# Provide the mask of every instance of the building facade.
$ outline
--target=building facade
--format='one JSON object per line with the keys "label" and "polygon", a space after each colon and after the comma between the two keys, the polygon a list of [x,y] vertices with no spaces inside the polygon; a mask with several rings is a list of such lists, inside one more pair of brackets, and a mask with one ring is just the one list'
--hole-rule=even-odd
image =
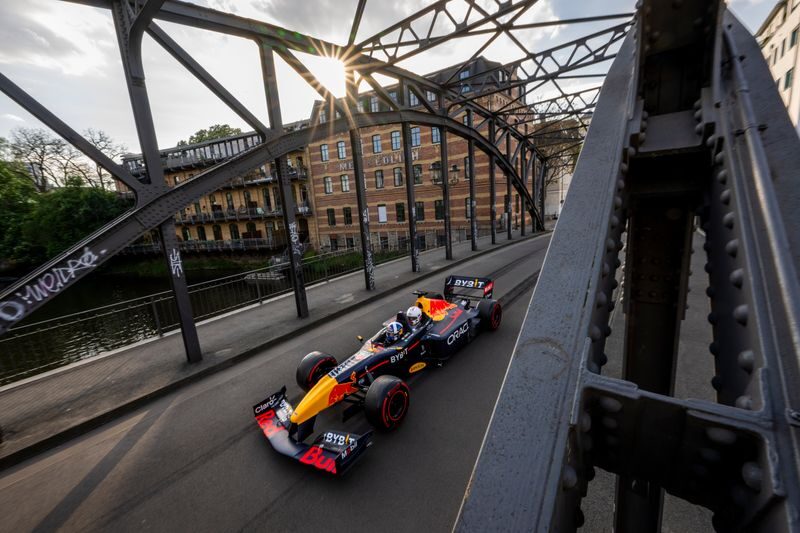
{"label": "building facade", "polygon": [[800,132],[800,86],[798,75],[800,71],[800,41],[800,0],[779,0],[758,31],[756,36],[774,79],[789,116],[797,131]]}

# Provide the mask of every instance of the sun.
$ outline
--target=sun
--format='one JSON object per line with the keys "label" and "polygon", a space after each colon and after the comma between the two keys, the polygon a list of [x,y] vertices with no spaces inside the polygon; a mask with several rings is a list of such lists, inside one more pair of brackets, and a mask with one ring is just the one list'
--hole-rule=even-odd
{"label": "sun", "polygon": [[344,63],[340,60],[335,58],[320,56],[307,56],[303,61],[311,72],[336,98],[340,98],[344,97],[346,93],[345,72]]}

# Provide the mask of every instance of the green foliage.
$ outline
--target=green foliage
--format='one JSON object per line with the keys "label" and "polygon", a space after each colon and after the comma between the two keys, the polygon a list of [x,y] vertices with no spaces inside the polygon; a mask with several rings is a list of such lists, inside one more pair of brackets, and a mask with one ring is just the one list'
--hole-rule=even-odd
{"label": "green foliage", "polygon": [[[23,230],[24,222],[35,207],[37,193],[32,181],[21,167],[17,164],[0,160],[0,203],[3,207],[4,214],[0,219],[0,265],[5,267],[17,265],[25,255],[27,246],[23,238]],[[0,145],[4,139],[0,139]]]}
{"label": "green foliage", "polygon": [[121,214],[128,208],[129,204],[112,193],[95,188],[82,186],[81,178],[69,178],[65,187],[38,195],[37,201],[25,221],[23,229],[23,239],[28,248],[28,263],[38,263],[66,249]]}
{"label": "green foliage", "polygon": [[184,140],[179,141],[177,145],[182,146],[189,144],[193,144],[216,139],[224,138],[241,134],[242,130],[239,128],[234,128],[227,124],[215,124],[206,129],[199,130],[189,137],[188,142]]}

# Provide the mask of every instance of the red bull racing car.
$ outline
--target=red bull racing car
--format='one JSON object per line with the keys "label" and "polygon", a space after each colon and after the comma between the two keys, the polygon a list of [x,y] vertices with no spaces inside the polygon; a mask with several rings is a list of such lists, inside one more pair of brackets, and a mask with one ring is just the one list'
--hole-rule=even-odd
{"label": "red bull racing car", "polygon": [[500,326],[502,311],[500,304],[492,298],[494,284],[491,279],[450,275],[445,282],[444,295],[422,291],[413,291],[417,298],[413,306],[385,322],[382,329],[364,343],[358,351],[339,364],[333,356],[317,351],[307,354],[297,367],[296,382],[307,393],[297,406],[293,406],[286,400],[286,386],[253,407],[256,422],[275,450],[300,462],[334,474],[343,474],[370,445],[372,433],[356,434],[335,430],[323,431],[310,445],[304,441],[313,434],[316,415],[339,402],[347,405],[343,413],[343,421],[362,410],[373,427],[386,431],[397,428],[409,409],[409,388],[403,379],[432,366],[439,366],[472,340],[482,330],[495,330]]}

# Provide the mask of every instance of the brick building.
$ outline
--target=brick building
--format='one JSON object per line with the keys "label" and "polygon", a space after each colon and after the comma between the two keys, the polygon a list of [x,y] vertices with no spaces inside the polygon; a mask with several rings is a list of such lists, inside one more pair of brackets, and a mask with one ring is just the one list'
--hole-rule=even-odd
{"label": "brick building", "polygon": [[[287,243],[282,218],[282,206],[273,162],[266,163],[246,175],[231,179],[226,185],[183,208],[175,215],[176,232],[184,250],[210,250],[251,249],[282,250]],[[247,133],[226,138],[188,145],[179,146],[161,151],[161,158],[167,183],[171,187],[189,179],[200,172],[258,144],[260,140],[256,133]],[[302,149],[288,154],[292,195],[296,205],[296,212],[301,239],[307,242],[314,229],[314,219],[309,194],[306,150]],[[123,157],[123,164],[135,177],[143,174],[145,169],[142,156],[138,154]],[[307,126],[309,121],[302,121],[284,126],[287,131]],[[123,184],[117,182],[118,192],[128,192]]]}
{"label": "brick building", "polygon": [[[312,200],[317,218],[316,235],[312,235],[312,242],[324,251],[359,245],[360,235],[351,145],[348,133],[341,133],[311,144],[307,149],[311,175]],[[405,173],[401,126],[393,125],[360,128],[371,238],[374,247],[403,247],[407,244],[409,211],[405,186]],[[417,231],[427,246],[442,244],[444,237],[444,208],[441,186],[433,184],[434,175],[439,175],[441,133],[438,128],[411,125],[411,134],[417,220]],[[454,238],[467,238],[470,232],[468,147],[465,140],[450,133],[447,138],[449,166],[458,165],[458,182],[450,187],[451,227]],[[461,94],[472,95],[477,87],[495,89],[507,84],[514,77],[499,65],[480,57],[458,72],[453,67],[425,76],[440,82],[456,76],[470,81],[461,84]],[[490,224],[489,159],[483,152],[475,148],[476,212],[479,234],[488,233]],[[497,228],[504,228],[506,223],[503,207],[506,201],[507,182],[499,168],[496,175]],[[359,94],[358,112],[367,113],[389,110],[373,92]],[[511,88],[479,99],[479,103],[490,109],[500,107],[511,101]],[[312,124],[318,125],[326,123],[329,117],[320,100],[314,106],[311,117]],[[521,204],[517,192],[511,192],[511,224],[518,223]],[[405,97],[411,107],[422,108],[416,97],[410,93]],[[397,87],[385,88],[390,97],[397,99]],[[435,106],[436,95],[427,92],[427,99]],[[488,136],[488,123],[478,129],[484,136]],[[465,122],[467,116],[463,112],[454,118]],[[510,145],[512,153],[517,147],[513,140]]]}

